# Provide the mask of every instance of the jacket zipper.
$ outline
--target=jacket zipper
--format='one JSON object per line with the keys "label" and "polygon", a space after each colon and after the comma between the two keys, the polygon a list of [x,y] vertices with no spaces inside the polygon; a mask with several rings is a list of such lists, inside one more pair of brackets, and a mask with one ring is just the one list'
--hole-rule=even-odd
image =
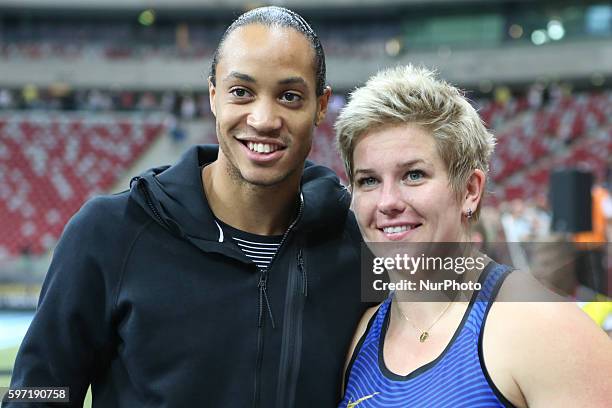
{"label": "jacket zipper", "polygon": [[277,251],[270,263],[267,269],[260,272],[260,278],[258,282],[259,295],[258,304],[258,328],[256,370],[254,380],[254,390],[253,407],[256,408],[260,406],[260,399],[261,389],[260,385],[261,369],[263,361],[263,351],[264,305],[271,320],[272,329],[276,327],[267,292],[267,287],[268,273],[282,248],[289,234],[301,217],[304,204],[303,196],[300,192],[300,203],[297,216],[285,232],[282,237]]}
{"label": "jacket zipper", "polygon": [[298,252],[297,261],[298,267],[300,271],[302,280],[302,293],[306,298],[308,295],[308,283],[307,272],[304,265],[304,262],[302,250],[300,249]]}
{"label": "jacket zipper", "polygon": [[133,182],[137,182],[137,186],[141,191],[144,194],[147,205],[152,212],[156,220],[164,227],[169,228],[169,226],[161,216],[159,212],[152,202],[150,194],[146,186],[146,180],[138,176],[131,179],[130,184],[130,188]]}
{"label": "jacket zipper", "polygon": [[296,386],[300,368],[302,348],[303,311],[308,293],[308,283],[303,250],[298,248],[296,259],[296,264],[297,268],[290,268],[289,272],[287,292],[285,306],[285,316],[283,328],[279,376],[277,387],[277,395],[276,399],[277,407],[294,406],[295,398]]}

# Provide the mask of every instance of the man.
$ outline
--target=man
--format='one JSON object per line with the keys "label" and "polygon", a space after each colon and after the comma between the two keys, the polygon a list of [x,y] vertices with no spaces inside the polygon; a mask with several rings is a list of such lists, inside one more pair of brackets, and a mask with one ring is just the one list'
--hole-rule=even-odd
{"label": "man", "polygon": [[359,302],[359,233],[348,207],[349,198],[331,170],[307,163],[314,127],[324,118],[331,89],[325,86],[325,60],[319,40],[308,24],[298,15],[284,8],[268,7],[246,12],[227,29],[214,56],[209,83],[211,107],[215,116],[220,149],[200,146],[190,149],[175,166],[151,170],[133,181],[131,191],[92,200],[83,207],[66,227],[43,287],[37,313],[18,354],[11,387],[42,386],[70,386],[71,405],[80,406],[90,383],[95,406],[110,407],[330,407],[338,403],[343,362],[354,327],[365,307]]}

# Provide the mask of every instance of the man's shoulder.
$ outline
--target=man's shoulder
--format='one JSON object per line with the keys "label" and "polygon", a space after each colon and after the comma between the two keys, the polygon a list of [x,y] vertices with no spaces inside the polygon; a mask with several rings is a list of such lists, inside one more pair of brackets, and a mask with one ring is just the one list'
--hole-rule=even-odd
{"label": "man's shoulder", "polygon": [[83,270],[83,265],[93,262],[99,265],[114,265],[104,270],[118,270],[118,263],[131,247],[130,243],[135,240],[148,224],[143,210],[138,210],[129,198],[129,192],[112,195],[98,196],[87,201],[73,216],[66,225],[54,250],[53,261],[59,265],[64,265],[66,270]]}
{"label": "man's shoulder", "polygon": [[127,208],[129,197],[129,191],[122,192],[110,195],[98,195],[93,197],[86,201],[76,214],[76,215],[87,218],[92,221],[110,216],[117,215]]}
{"label": "man's shoulder", "polygon": [[82,207],[76,212],[67,225],[66,230],[74,229],[85,230],[91,233],[99,234],[105,231],[124,231],[137,221],[138,215],[145,213],[137,210],[137,206],[129,197],[130,193],[128,190],[117,194],[95,196],[84,203]]}
{"label": "man's shoulder", "polygon": [[351,240],[355,241],[357,244],[361,244],[363,241],[355,215],[352,210],[349,209],[345,222],[345,226],[344,227],[345,233],[349,236]]}

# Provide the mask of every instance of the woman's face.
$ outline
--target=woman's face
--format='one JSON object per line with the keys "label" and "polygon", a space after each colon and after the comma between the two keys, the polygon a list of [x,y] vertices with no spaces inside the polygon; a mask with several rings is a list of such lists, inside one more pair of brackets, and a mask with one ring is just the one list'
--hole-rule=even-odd
{"label": "woman's face", "polygon": [[462,223],[462,209],[449,183],[446,167],[438,153],[434,139],[430,132],[419,126],[408,124],[399,124],[374,129],[359,137],[353,153],[354,177],[352,203],[364,240],[368,242],[457,242],[464,241]]}

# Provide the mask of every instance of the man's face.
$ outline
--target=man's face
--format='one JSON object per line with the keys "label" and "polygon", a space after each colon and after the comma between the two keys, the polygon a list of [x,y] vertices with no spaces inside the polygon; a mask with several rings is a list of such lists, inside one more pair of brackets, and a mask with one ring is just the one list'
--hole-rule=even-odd
{"label": "man's face", "polygon": [[297,183],[301,176],[304,162],[310,151],[315,123],[323,119],[330,92],[329,88],[321,98],[316,96],[314,52],[309,42],[301,33],[289,28],[272,28],[257,24],[252,24],[236,29],[227,37],[222,47],[216,71],[216,87],[209,82],[211,107],[216,118],[217,135],[220,146],[219,159],[235,181],[260,186],[274,186],[286,182]]}

